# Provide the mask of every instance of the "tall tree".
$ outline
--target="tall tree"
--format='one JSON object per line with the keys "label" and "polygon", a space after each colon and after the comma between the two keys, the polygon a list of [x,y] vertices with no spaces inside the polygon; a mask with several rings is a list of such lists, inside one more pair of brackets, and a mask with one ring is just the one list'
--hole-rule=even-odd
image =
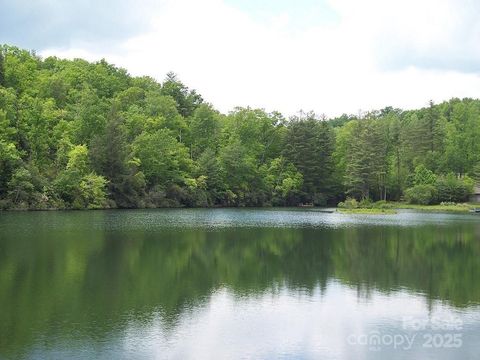
{"label": "tall tree", "polygon": [[373,192],[378,199],[386,199],[387,157],[387,138],[385,134],[385,124],[373,119],[368,119],[355,122],[355,129],[350,140],[350,145],[347,152],[346,180],[347,191],[350,195],[364,199],[370,198]]}
{"label": "tall tree", "polygon": [[187,148],[176,140],[168,129],[162,129],[152,133],[144,132],[137,137],[132,145],[134,156],[140,160],[140,167],[145,176],[150,187],[157,185],[165,187],[171,184],[180,184],[184,183],[185,179],[190,178],[190,174],[192,170],[192,163]]}
{"label": "tall tree", "polygon": [[219,144],[220,130],[220,126],[219,113],[213,109],[212,105],[206,104],[201,104],[195,111],[190,123],[191,147],[191,151],[193,158],[198,158],[199,155],[203,153],[208,149],[213,150],[214,154]]}
{"label": "tall tree", "polygon": [[421,115],[419,119],[418,129],[419,133],[417,138],[418,142],[415,147],[415,150],[419,156],[417,159],[431,169],[438,170],[441,165],[441,157],[444,151],[445,127],[445,120],[441,115],[437,108],[431,100],[429,106],[421,112]]}
{"label": "tall tree", "polygon": [[475,165],[480,159],[480,144],[478,140],[480,137],[480,109],[478,105],[467,101],[463,102],[457,101],[452,105],[449,122],[447,128],[445,140],[446,146],[445,156],[446,170],[462,175],[470,172]]}
{"label": "tall tree", "polygon": [[198,94],[197,94],[195,90],[191,90],[180,81],[175,73],[169,72],[162,86],[161,94],[170,96],[176,101],[178,112],[184,117],[188,117],[192,115],[195,110],[203,101],[202,97]]}
{"label": "tall tree", "polygon": [[301,117],[293,118],[288,125],[288,129],[285,140],[285,144],[283,153],[287,160],[289,160],[303,176],[303,184],[304,200],[316,202],[320,204],[326,200],[330,194],[333,183],[333,177],[334,170],[333,155],[335,140],[333,131],[331,127],[327,122],[315,119],[314,114],[309,114],[305,117]]}
{"label": "tall tree", "polygon": [[209,195],[209,203],[212,205],[217,204],[221,204],[225,197],[226,186],[225,181],[225,173],[220,164],[219,160],[214,151],[210,148],[207,148],[200,156],[198,160],[198,176],[204,176],[206,179],[206,189]]}
{"label": "tall tree", "polygon": [[4,61],[3,50],[0,46],[0,86],[5,86],[5,80],[4,65]]}
{"label": "tall tree", "polygon": [[110,195],[116,206],[126,208],[137,207],[141,202],[141,197],[143,193],[143,182],[138,176],[138,168],[129,162],[128,145],[126,139],[126,133],[122,118],[118,111],[119,103],[114,103],[108,117],[104,133],[94,138],[91,146],[90,155],[94,169],[108,180],[107,188]]}
{"label": "tall tree", "polygon": [[[464,199],[472,184],[469,176],[479,179],[480,147],[480,99],[455,99],[439,104],[430,103],[423,109],[403,111],[389,107],[364,114],[361,118],[347,114],[330,120],[303,113],[287,122],[280,113],[248,108],[237,108],[229,114],[221,114],[170,72],[162,85],[149,77],[137,78],[103,60],[93,63],[80,59],[68,60],[51,57],[43,59],[28,51],[5,45],[0,47],[0,205],[39,208],[115,206],[119,207],[235,205],[296,204],[303,201],[321,204],[347,195],[373,199],[399,199],[404,196],[430,203],[439,200],[432,195],[444,194],[444,199]],[[418,178],[436,178],[435,183],[422,181]]]}

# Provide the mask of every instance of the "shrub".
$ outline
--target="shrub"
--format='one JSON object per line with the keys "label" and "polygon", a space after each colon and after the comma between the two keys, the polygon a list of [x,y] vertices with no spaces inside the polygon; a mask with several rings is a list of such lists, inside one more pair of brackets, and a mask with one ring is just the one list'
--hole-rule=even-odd
{"label": "shrub", "polygon": [[166,193],[165,189],[161,186],[157,185],[147,191],[145,198],[145,206],[149,208],[164,207],[169,207],[169,202],[167,198],[166,197]]}
{"label": "shrub", "polygon": [[430,170],[428,169],[423,165],[420,165],[415,168],[414,177],[414,185],[435,185],[435,183],[437,179],[436,175]]}
{"label": "shrub", "polygon": [[410,188],[405,191],[405,197],[407,201],[412,204],[428,205],[434,203],[436,196],[436,188],[432,185],[417,185]]}
{"label": "shrub", "polygon": [[356,199],[352,198],[347,198],[344,202],[340,202],[338,205],[339,208],[351,209],[355,209],[359,207],[359,205]]}
{"label": "shrub", "polygon": [[455,206],[458,204],[454,202],[441,202],[440,205],[443,206]]}
{"label": "shrub", "polygon": [[106,199],[106,194],[105,189],[107,184],[107,180],[102,176],[92,173],[83,177],[79,185],[79,197],[76,198],[74,202],[74,208],[81,208],[98,209],[106,207],[107,204]]}
{"label": "shrub", "polygon": [[373,205],[372,201],[368,198],[367,198],[360,201],[359,206],[360,208],[364,208],[368,209],[373,207]]}
{"label": "shrub", "polygon": [[470,178],[466,177],[462,178],[458,178],[452,173],[445,176],[438,177],[436,184],[437,198],[439,202],[460,202],[467,201],[469,196],[473,190],[473,182]]}
{"label": "shrub", "polygon": [[394,206],[388,203],[384,200],[382,200],[375,202],[372,206],[373,208],[380,209],[390,209]]}
{"label": "shrub", "polygon": [[327,205],[327,198],[324,194],[320,193],[315,193],[313,196],[313,197],[312,201],[315,206],[323,206],[323,207]]}

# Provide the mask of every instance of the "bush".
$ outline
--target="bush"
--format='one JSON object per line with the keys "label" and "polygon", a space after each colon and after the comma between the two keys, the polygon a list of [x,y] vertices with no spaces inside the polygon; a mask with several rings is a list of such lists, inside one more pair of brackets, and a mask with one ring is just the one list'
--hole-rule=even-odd
{"label": "bush", "polygon": [[166,197],[166,193],[165,189],[161,186],[157,185],[147,191],[145,198],[145,206],[149,208],[165,207],[169,207],[169,203],[167,198]]}
{"label": "bush", "polygon": [[414,179],[414,185],[435,185],[435,183],[437,179],[436,175],[430,170],[428,169],[423,165],[420,165],[415,168]]}
{"label": "bush", "polygon": [[405,197],[408,203],[415,204],[424,205],[428,205],[434,203],[436,198],[436,188],[432,185],[417,185],[410,188],[405,191]]}
{"label": "bush", "polygon": [[327,198],[325,194],[319,193],[315,193],[312,200],[314,205],[317,206],[325,207],[327,204]]}
{"label": "bush", "polygon": [[74,204],[74,208],[79,208],[98,209],[106,207],[107,204],[106,199],[106,194],[105,189],[107,184],[107,180],[102,176],[91,173],[83,177],[79,185],[79,196],[75,199]]}
{"label": "bush", "polygon": [[373,202],[368,198],[367,198],[360,201],[359,206],[361,208],[369,209],[373,207]]}
{"label": "bush", "polygon": [[455,206],[458,204],[454,202],[441,202],[440,205],[443,206]]}
{"label": "bush", "polygon": [[340,208],[351,209],[356,209],[360,206],[359,205],[356,199],[352,198],[347,198],[344,202],[340,202],[337,206]]}
{"label": "bush", "polygon": [[466,177],[462,178],[458,178],[452,173],[445,176],[439,176],[436,183],[437,199],[440,202],[460,202],[467,201],[469,196],[473,190],[473,182],[470,178]]}
{"label": "bush", "polygon": [[346,198],[348,199],[344,201],[346,202],[341,202],[337,205],[339,208],[350,209],[381,209],[381,210],[394,208],[392,207],[394,206],[390,204],[385,201],[386,200],[381,200],[376,202],[372,202],[369,198],[363,200],[359,202],[353,198]]}
{"label": "bush", "polygon": [[373,203],[372,207],[378,209],[389,209],[393,208],[393,205],[388,203],[384,200],[381,200],[374,203]]}

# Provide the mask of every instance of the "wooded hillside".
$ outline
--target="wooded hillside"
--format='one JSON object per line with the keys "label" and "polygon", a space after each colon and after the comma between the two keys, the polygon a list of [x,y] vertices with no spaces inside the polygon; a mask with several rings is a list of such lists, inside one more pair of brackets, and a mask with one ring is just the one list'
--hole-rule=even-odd
{"label": "wooded hillside", "polygon": [[127,72],[104,61],[92,63],[79,59],[71,61],[51,57],[43,59],[28,51],[5,45],[0,47],[0,208],[9,209],[136,207],[197,206],[247,206],[296,205],[300,203],[333,204],[348,197],[376,200],[398,200],[402,198],[415,203],[434,203],[444,201],[466,201],[474,183],[480,179],[480,100],[455,99],[436,105],[432,103],[422,109],[411,111],[388,108],[355,116],[345,115],[335,119],[326,119],[309,112],[287,119],[278,112],[268,113],[260,109],[238,108],[228,114],[222,114],[186,86],[171,72],[161,84],[149,77],[132,77]]}

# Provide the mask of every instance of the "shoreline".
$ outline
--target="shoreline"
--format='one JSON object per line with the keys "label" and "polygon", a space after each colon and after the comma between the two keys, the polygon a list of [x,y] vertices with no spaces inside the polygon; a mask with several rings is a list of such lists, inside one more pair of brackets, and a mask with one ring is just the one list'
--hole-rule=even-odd
{"label": "shoreline", "polygon": [[313,210],[330,209],[335,213],[350,214],[393,215],[398,213],[397,210],[412,210],[421,212],[440,213],[471,213],[476,209],[480,209],[480,203],[472,203],[441,205],[423,205],[409,204],[398,202],[389,202],[380,207],[369,207],[343,208],[335,206],[324,206],[320,207],[314,206],[310,207],[294,206],[222,206],[200,207],[173,206],[167,207],[147,207],[125,208],[108,207],[102,208],[84,208],[80,209],[66,208],[20,208],[0,209],[0,212],[27,212],[50,211],[80,211],[125,210],[143,210],[166,209],[273,209],[271,208],[284,209]]}
{"label": "shoreline", "polygon": [[480,209],[480,204],[468,203],[453,204],[441,205],[442,204],[434,205],[424,205],[410,204],[398,202],[388,202],[381,207],[377,207],[373,204],[371,207],[343,208],[336,208],[341,212],[347,213],[372,214],[386,214],[390,210],[389,214],[396,213],[396,210],[412,210],[421,212],[438,213],[458,213],[463,214],[472,212],[476,209]]}

